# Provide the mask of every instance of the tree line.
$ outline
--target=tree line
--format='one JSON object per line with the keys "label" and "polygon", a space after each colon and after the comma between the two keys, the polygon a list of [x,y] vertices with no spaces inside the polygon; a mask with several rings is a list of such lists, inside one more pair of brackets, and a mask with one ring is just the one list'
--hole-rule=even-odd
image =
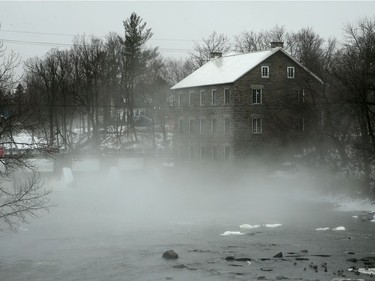
{"label": "tree line", "polygon": [[[85,149],[97,150],[108,138],[116,139],[117,147],[130,148],[141,139],[137,122],[146,122],[152,145],[156,146],[156,130],[160,134],[166,147],[168,143],[166,124],[167,107],[172,104],[171,87],[208,61],[211,52],[232,53],[244,53],[269,49],[271,41],[284,41],[284,49],[303,65],[324,80],[324,88],[320,94],[320,100],[312,105],[321,116],[321,126],[317,127],[314,149],[310,150],[316,164],[323,164],[337,172],[345,171],[347,177],[360,179],[368,192],[374,196],[375,156],[375,19],[364,18],[355,23],[344,25],[345,38],[339,42],[336,38],[323,39],[310,26],[290,33],[282,26],[260,31],[247,30],[231,39],[224,34],[215,32],[198,42],[194,42],[194,50],[184,59],[163,58],[157,47],[150,47],[148,42],[154,34],[141,17],[133,12],[130,17],[123,21],[124,34],[110,33],[103,39],[93,36],[76,36],[72,47],[66,50],[52,49],[43,57],[30,58],[24,64],[24,73],[22,79],[15,79],[15,69],[20,63],[19,57],[0,44],[0,147],[9,144],[38,149],[42,153],[49,153],[56,147],[70,151]],[[11,170],[18,167],[31,167],[27,160],[28,149],[10,159],[0,158],[2,166],[1,177],[6,178]],[[22,143],[14,137],[25,132],[32,138]],[[30,189],[22,189],[27,193],[8,199],[14,202],[30,193]],[[139,108],[146,109],[142,119],[137,118]],[[38,180],[33,180],[31,185],[36,190]],[[4,195],[9,191],[0,189],[0,198]],[[9,216],[0,214],[0,219]],[[6,210],[2,206],[0,201],[0,210]],[[31,210],[38,209],[33,204]],[[8,200],[6,206],[12,205]]]}

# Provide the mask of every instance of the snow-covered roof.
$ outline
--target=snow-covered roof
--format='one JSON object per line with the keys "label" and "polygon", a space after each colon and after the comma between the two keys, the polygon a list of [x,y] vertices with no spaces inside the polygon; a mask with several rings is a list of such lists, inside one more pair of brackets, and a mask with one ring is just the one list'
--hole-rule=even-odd
{"label": "snow-covered roof", "polygon": [[321,79],[314,74],[298,62],[280,47],[279,47],[268,50],[255,52],[244,54],[233,55],[212,59],[201,67],[185,78],[172,87],[173,90],[178,89],[202,86],[233,83],[248,72],[272,55],[279,51],[281,51],[316,78],[320,82],[322,83]]}

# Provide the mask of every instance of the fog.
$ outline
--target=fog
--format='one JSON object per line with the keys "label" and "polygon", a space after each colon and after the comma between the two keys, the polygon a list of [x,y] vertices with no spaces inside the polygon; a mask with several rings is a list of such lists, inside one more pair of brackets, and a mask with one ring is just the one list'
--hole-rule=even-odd
{"label": "fog", "polygon": [[[191,168],[162,167],[154,166],[132,171],[121,171],[116,167],[105,168],[101,171],[89,171],[81,167],[84,172],[63,173],[60,178],[52,178],[44,183],[53,187],[52,202],[56,207],[52,208],[48,216],[60,215],[71,223],[75,223],[75,231],[91,231],[92,228],[120,230],[129,226],[142,229],[157,225],[173,223],[211,222],[209,223],[232,221],[235,217],[239,224],[252,222],[258,224],[274,223],[294,221],[300,217],[306,200],[319,195],[326,187],[328,179],[326,175],[314,175],[292,169],[285,171],[281,171],[262,168],[242,169],[237,171],[223,168],[217,169],[197,167]],[[61,224],[61,220],[55,223]]]}
{"label": "fog", "polygon": [[[263,277],[273,281],[281,276],[288,278],[331,280],[338,270],[349,266],[344,252],[356,252],[358,258],[375,254],[371,250],[375,237],[372,223],[366,224],[352,218],[353,213],[336,212],[337,202],[333,202],[334,196],[327,196],[333,191],[329,174],[314,171],[305,172],[300,167],[276,169],[256,163],[236,169],[227,167],[211,168],[201,166],[186,168],[150,165],[137,169],[120,170],[119,166],[105,167],[91,171],[90,159],[77,165],[75,169],[65,168],[60,176],[42,172],[45,185],[53,190],[50,196],[52,207],[48,212],[40,212],[40,217],[19,225],[17,233],[0,231],[0,280],[14,281],[27,280],[222,280],[252,280]],[[309,261],[292,262],[294,258],[279,259],[271,258],[278,253],[299,253],[308,249],[302,256]],[[329,263],[330,272],[305,270],[313,262],[317,264]],[[170,249],[176,250],[179,256],[178,261],[167,261],[162,258],[162,253]],[[227,262],[227,256],[251,258],[251,262]]]}

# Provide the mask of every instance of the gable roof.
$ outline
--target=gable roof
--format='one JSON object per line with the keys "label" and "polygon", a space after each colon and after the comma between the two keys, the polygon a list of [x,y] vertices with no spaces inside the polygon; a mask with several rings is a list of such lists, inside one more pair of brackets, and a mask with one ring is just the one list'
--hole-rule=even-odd
{"label": "gable roof", "polygon": [[292,60],[308,72],[321,83],[323,83],[321,79],[306,68],[287,53],[280,47],[279,47],[268,50],[249,53],[226,56],[214,59],[212,59],[201,67],[185,78],[172,87],[171,90],[186,88],[212,85],[233,83],[248,72],[272,55],[279,51],[283,52],[286,55]]}

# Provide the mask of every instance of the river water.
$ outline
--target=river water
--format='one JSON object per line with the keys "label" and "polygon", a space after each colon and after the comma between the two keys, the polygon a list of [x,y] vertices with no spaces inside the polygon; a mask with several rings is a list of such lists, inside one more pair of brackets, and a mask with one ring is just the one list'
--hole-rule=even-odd
{"label": "river water", "polygon": [[[352,266],[364,267],[362,260],[355,263],[346,260],[352,258],[375,257],[375,223],[367,222],[352,217],[362,215],[360,211],[338,211],[335,205],[320,200],[315,193],[305,188],[306,182],[274,178],[266,180],[252,177],[217,179],[176,175],[167,179],[159,173],[134,173],[123,175],[113,173],[76,175],[74,183],[67,185],[61,179],[48,179],[45,184],[53,187],[51,201],[55,206],[47,213],[42,213],[40,218],[31,220],[29,224],[21,224],[17,233],[0,232],[0,281],[60,280],[64,281],[83,280],[97,281],[118,280],[279,280],[287,279],[298,280],[333,280],[341,269],[347,277],[357,277],[347,269]],[[164,251],[174,249],[179,255],[178,260],[166,260],[161,257]],[[229,260],[234,258],[249,258],[244,261]],[[346,230],[332,230],[342,225]],[[273,257],[281,252],[282,258]],[[326,227],[330,230],[315,230]]]}

